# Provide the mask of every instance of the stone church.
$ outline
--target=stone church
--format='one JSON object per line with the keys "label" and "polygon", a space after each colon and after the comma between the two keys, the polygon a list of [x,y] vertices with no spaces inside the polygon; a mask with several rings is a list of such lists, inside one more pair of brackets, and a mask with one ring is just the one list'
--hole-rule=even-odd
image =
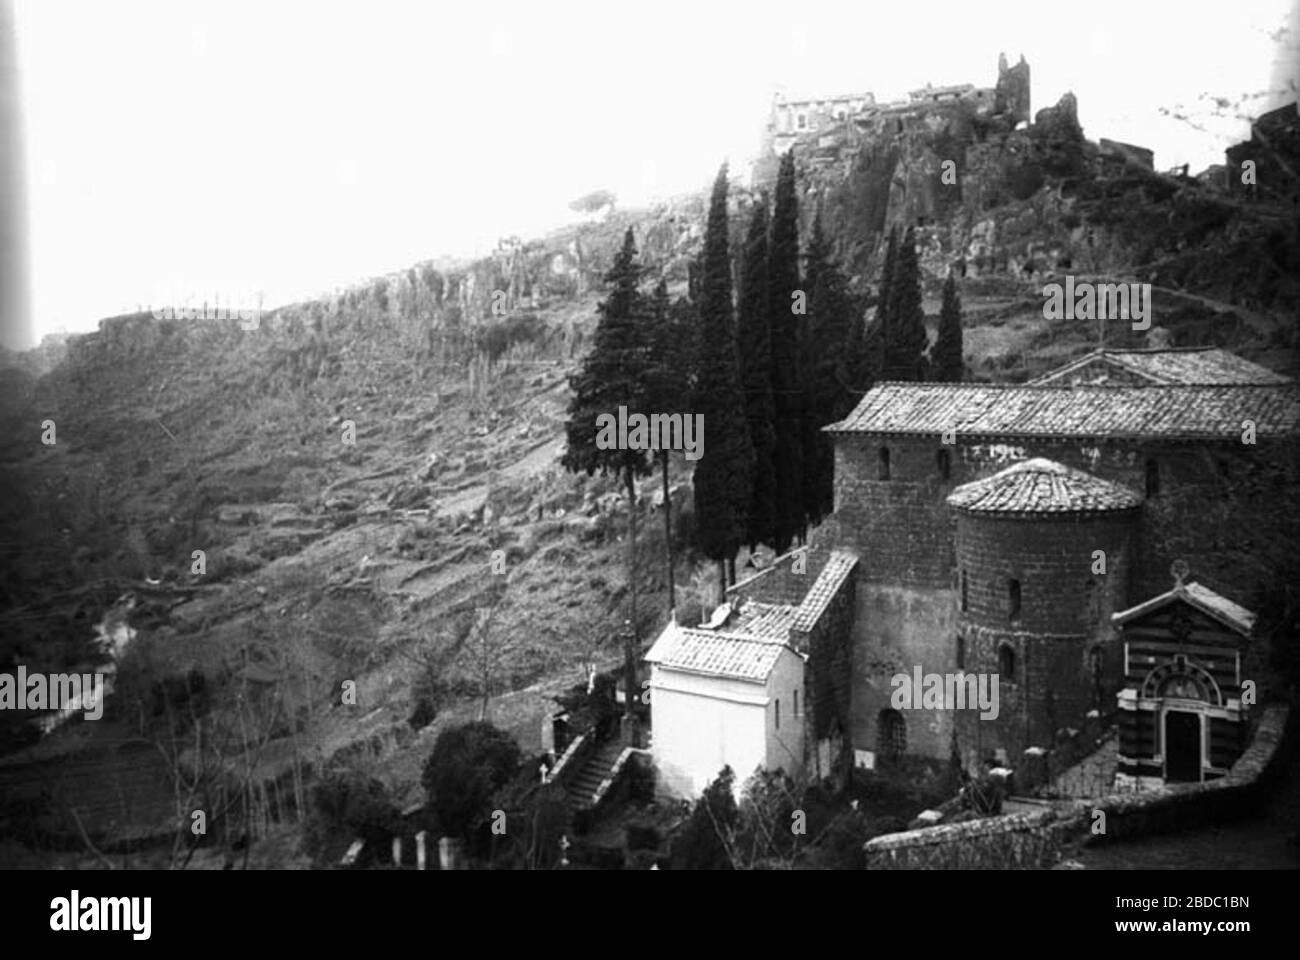
{"label": "stone church", "polygon": [[[835,443],[835,510],[803,547],[728,590],[728,607],[705,629],[746,642],[744,610],[756,604],[769,623],[786,611],[784,635],[763,638],[802,658],[804,689],[797,718],[804,741],[800,762],[816,777],[906,754],[961,758],[969,770],[992,758],[1012,761],[1030,747],[1050,747],[1060,729],[1081,725],[1088,713],[1128,714],[1121,747],[1129,776],[1161,777],[1164,708],[1146,673],[1180,656],[1180,704],[1203,692],[1203,707],[1185,706],[1174,719],[1185,771],[1220,773],[1242,747],[1241,679],[1263,675],[1262,645],[1250,643],[1251,614],[1241,605],[1257,586],[1223,558],[1223,528],[1235,529],[1227,501],[1214,504],[1220,526],[1210,525],[1204,491],[1235,482],[1281,457],[1300,434],[1300,385],[1220,349],[1098,351],[1028,384],[881,383],[868,392],[848,418],[826,427]],[[919,674],[997,676],[999,703],[995,718],[969,709],[897,709],[893,678]],[[1138,621],[1161,605],[1188,597],[1209,658],[1218,687],[1205,683],[1206,667],[1188,668],[1185,648],[1157,640],[1140,667],[1129,653]],[[1170,565],[1177,560],[1200,583],[1170,589]],[[1204,763],[1193,760],[1188,715],[1208,728],[1198,742]],[[673,660],[672,626],[655,646],[660,659]],[[710,760],[729,756],[726,742],[711,745]],[[655,739],[660,763],[672,748]],[[699,729],[702,738],[726,735]]]}

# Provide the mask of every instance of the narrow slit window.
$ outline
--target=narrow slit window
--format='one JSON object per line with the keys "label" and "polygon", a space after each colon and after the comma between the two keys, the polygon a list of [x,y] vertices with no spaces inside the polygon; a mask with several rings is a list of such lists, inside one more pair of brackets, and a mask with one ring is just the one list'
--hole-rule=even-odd
{"label": "narrow slit window", "polygon": [[775,728],[779,730],[780,726],[780,703],[779,698],[775,700]]}
{"label": "narrow slit window", "polygon": [[793,715],[798,718],[799,715],[799,695],[796,689],[793,693]]}
{"label": "narrow slit window", "polygon": [[960,574],[960,605],[961,611],[966,612],[968,609],[968,583],[967,572],[963,569]]}
{"label": "narrow slit window", "polygon": [[951,468],[951,459],[949,451],[945,449],[940,449],[936,456],[938,472],[941,479],[946,481],[950,478]]}
{"label": "narrow slit window", "polygon": [[879,447],[879,480],[889,480],[891,477],[891,453],[889,447]]}
{"label": "narrow slit window", "polygon": [[1158,495],[1160,491],[1160,474],[1158,461],[1154,459],[1149,459],[1146,463],[1146,474],[1145,478],[1146,496],[1152,498]]}
{"label": "narrow slit window", "polygon": [[1012,647],[1008,644],[1003,644],[999,649],[998,660],[1000,677],[1007,682],[1015,682],[1015,669],[1016,663],[1015,653]]}
{"label": "narrow slit window", "polygon": [[1021,611],[1021,582],[1017,579],[1010,579],[1008,582],[1008,595],[1009,617],[1012,621],[1020,617]]}

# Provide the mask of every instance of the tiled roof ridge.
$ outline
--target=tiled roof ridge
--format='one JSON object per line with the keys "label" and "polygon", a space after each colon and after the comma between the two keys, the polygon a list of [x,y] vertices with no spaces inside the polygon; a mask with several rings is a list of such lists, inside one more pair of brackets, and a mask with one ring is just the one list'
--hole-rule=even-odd
{"label": "tiled roof ridge", "polygon": [[1261,436],[1300,434],[1300,383],[1290,381],[1269,383],[1106,385],[919,383],[890,382],[872,387],[847,417],[822,428],[825,432],[922,436],[958,432],[966,436],[1028,436],[1151,437],[1211,439],[1239,436],[1247,419],[1254,421]]}
{"label": "tiled roof ridge", "polygon": [[1173,382],[1144,385],[1102,383],[1072,384],[1041,383],[1030,381],[1021,383],[964,381],[960,382],[926,381],[878,381],[872,385],[872,390],[884,386],[937,387],[960,389],[1026,389],[1044,391],[1058,390],[1065,391],[1100,391],[1135,390],[1151,391],[1168,390],[1278,389],[1297,388],[1300,384],[1293,381],[1281,382],[1253,382],[1195,383]]}
{"label": "tiled roof ridge", "polygon": [[1197,581],[1177,582],[1172,589],[1111,615],[1112,623],[1122,624],[1160,608],[1175,600],[1181,600],[1222,623],[1248,636],[1258,619],[1257,614]]}
{"label": "tiled roof ridge", "polygon": [[693,635],[739,641],[790,647],[788,640],[779,637],[767,636],[746,632],[725,626],[711,629],[701,625],[689,627],[678,624],[677,629],[679,633],[685,633]]}
{"label": "tiled roof ridge", "polygon": [[858,555],[850,550],[833,549],[826,563],[800,604],[791,626],[792,631],[807,632],[814,626],[829,605],[831,600],[838,591],[859,561]]}
{"label": "tiled roof ridge", "polygon": [[[962,484],[953,490],[946,502],[956,508],[973,513],[1021,514],[1026,515],[1113,512],[1133,509],[1141,505],[1141,499],[1129,488],[1044,457],[1036,457],[1011,465],[990,476]],[[1042,485],[1035,479],[1027,479],[1026,475],[1055,477],[1059,482]]]}

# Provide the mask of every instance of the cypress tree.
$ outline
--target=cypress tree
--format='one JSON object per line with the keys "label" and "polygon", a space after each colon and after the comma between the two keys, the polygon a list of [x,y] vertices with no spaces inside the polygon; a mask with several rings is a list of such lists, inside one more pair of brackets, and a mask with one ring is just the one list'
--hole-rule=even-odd
{"label": "cypress tree", "polygon": [[857,377],[862,344],[861,323],[854,321],[858,306],[848,294],[847,281],[831,258],[829,245],[824,236],[820,214],[815,218],[809,247],[806,283],[810,292],[810,313],[804,363],[807,386],[804,427],[804,450],[805,509],[809,523],[817,524],[833,510],[834,448],[832,438],[820,429],[842,419],[851,412],[859,396],[849,388]]}
{"label": "cypress tree", "polygon": [[[647,382],[647,412],[675,413],[689,411],[693,385],[692,371],[696,361],[694,349],[696,326],[693,309],[686,300],[670,303],[666,283],[661,280],[655,289],[652,302],[653,326],[650,338],[649,363]],[[669,612],[675,608],[674,546],[672,524],[669,468],[671,451],[662,449],[654,453],[661,470],[665,536],[665,543]]]}
{"label": "cypress tree", "polygon": [[890,281],[888,319],[884,331],[884,380],[915,381],[923,378],[928,340],[924,324],[919,269],[913,230],[909,228],[899,248]]}
{"label": "cypress tree", "polygon": [[878,335],[883,339],[889,326],[892,282],[897,255],[897,229],[891,226],[886,248],[879,287],[875,320],[875,325]]}
{"label": "cypress tree", "polygon": [[560,463],[571,471],[619,475],[627,493],[629,538],[627,579],[630,596],[630,621],[632,628],[626,636],[625,665],[628,713],[637,693],[634,652],[637,646],[636,515],[635,478],[651,472],[648,450],[600,449],[597,445],[597,417],[604,413],[617,417],[619,405],[631,412],[648,412],[649,306],[637,289],[642,270],[636,262],[636,250],[632,230],[628,227],[624,243],[605,279],[613,287],[598,309],[600,315],[592,346],[579,372],[570,378],[572,393],[566,425],[567,448]]}
{"label": "cypress tree", "polygon": [[956,289],[955,273],[950,271],[945,282],[937,336],[935,343],[931,350],[930,375],[934,380],[941,382],[960,382],[964,376],[963,355],[963,340],[960,299]]}
{"label": "cypress tree", "polygon": [[800,370],[799,329],[805,317],[794,314],[796,292],[801,290],[799,263],[798,216],[793,151],[782,156],[776,185],[769,254],[769,318],[772,346],[773,391],[776,416],[776,444],[775,448],[777,519],[773,548],[783,554],[805,528],[802,454],[803,386]]}
{"label": "cypress tree", "polygon": [[891,227],[886,244],[876,302],[875,316],[866,326],[861,354],[861,364],[858,377],[862,389],[866,390],[884,378],[886,331],[889,325],[890,294],[897,253],[897,230]]}
{"label": "cypress tree", "polygon": [[738,344],[741,381],[745,397],[745,408],[751,442],[754,452],[753,493],[747,518],[745,542],[752,548],[759,543],[774,544],[776,539],[777,507],[775,452],[775,408],[772,386],[772,355],[768,308],[767,204],[763,200],[754,208],[745,244],[744,263],[738,307]]}
{"label": "cypress tree", "polygon": [[714,183],[706,227],[699,294],[699,363],[693,413],[703,415],[706,441],[702,458],[696,462],[693,480],[695,500],[697,545],[702,553],[720,564],[722,587],[726,588],[726,564],[744,542],[746,521],[752,497],[753,449],[746,420],[733,318],[732,287],[728,241],[726,164],[722,166]]}

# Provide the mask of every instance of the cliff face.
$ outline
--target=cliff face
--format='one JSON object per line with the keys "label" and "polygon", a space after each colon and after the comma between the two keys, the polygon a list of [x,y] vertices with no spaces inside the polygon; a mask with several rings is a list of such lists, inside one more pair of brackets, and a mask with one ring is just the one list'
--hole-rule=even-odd
{"label": "cliff face", "polygon": [[1024,124],[973,99],[917,104],[800,140],[794,147],[806,231],[818,207],[844,267],[857,289],[867,290],[878,274],[881,241],[891,227],[915,227],[928,279],[940,281],[951,267],[966,276],[1000,275],[1017,280],[1034,280],[1049,273],[1118,274],[1254,306],[1293,310],[1300,305],[1300,219],[1281,205],[1243,203],[1217,184],[1151,170],[1149,152],[1130,145],[1087,141],[1078,122],[1076,98],[1067,92],[1056,105],[1038,111],[1032,124]]}
{"label": "cliff face", "polygon": [[1001,271],[1032,261],[1041,270],[1045,259],[1054,267],[1061,258],[1070,259],[1070,226],[1060,221],[1064,205],[1049,200],[1050,187],[1087,174],[1089,162],[1073,96],[1067,94],[1055,107],[1040,111],[1034,124],[1015,130],[1014,117],[990,113],[977,103],[959,100],[918,106],[861,122],[832,153],[826,147],[795,151],[804,189],[803,211],[809,220],[819,204],[850,274],[870,273],[881,237],[892,227],[917,226],[931,261],[925,265],[942,276],[944,260],[959,265],[964,261],[967,273]]}

